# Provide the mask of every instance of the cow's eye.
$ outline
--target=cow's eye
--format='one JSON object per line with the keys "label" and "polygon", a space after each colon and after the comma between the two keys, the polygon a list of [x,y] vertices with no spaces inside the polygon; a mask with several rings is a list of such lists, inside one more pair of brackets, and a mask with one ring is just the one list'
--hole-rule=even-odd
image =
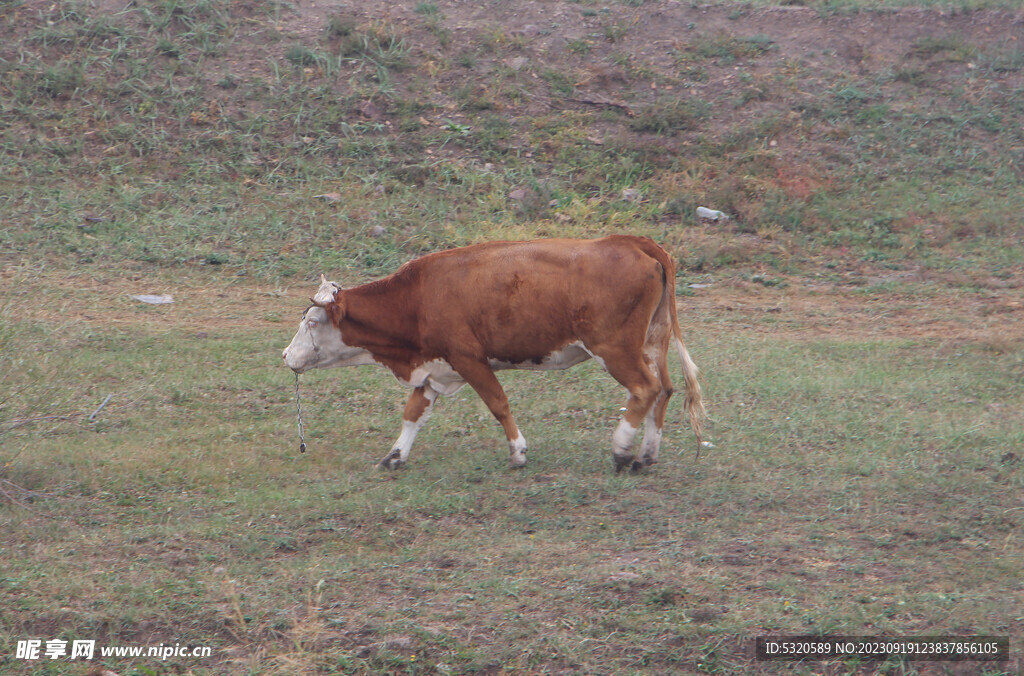
{"label": "cow's eye", "polygon": [[308,325],[310,329],[314,329],[318,326],[319,322],[319,321],[314,319],[310,319],[309,321],[308,319]]}

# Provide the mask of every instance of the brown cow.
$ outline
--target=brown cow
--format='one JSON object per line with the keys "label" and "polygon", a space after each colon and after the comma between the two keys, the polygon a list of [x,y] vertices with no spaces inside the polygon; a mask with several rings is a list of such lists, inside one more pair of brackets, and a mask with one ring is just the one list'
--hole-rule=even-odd
{"label": "brown cow", "polygon": [[[667,349],[674,342],[681,360],[686,387],[684,404],[699,445],[704,414],[696,367],[682,342],[675,301],[675,266],[670,256],[649,238],[613,236],[595,240],[559,239],[485,243],[428,255],[407,263],[385,279],[345,290],[321,275],[321,285],[290,344],[282,353],[286,364],[298,374],[310,369],[378,363],[387,367],[404,385],[414,388],[405,408],[401,435],[379,466],[392,469],[405,463],[412,445],[435,399],[470,384],[504,428],[514,468],[526,464],[526,441],[513,419],[507,397],[494,373],[500,369],[562,370],[593,357],[629,392],[626,412],[613,435],[613,456],[617,471],[629,466],[634,471],[657,461],[668,401],[673,391],[667,368]],[[630,449],[642,421],[646,428],[639,458]]]}

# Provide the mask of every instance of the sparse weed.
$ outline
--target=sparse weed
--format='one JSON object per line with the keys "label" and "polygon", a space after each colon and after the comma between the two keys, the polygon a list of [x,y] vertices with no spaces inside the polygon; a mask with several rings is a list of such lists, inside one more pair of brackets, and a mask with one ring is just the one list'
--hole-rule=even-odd
{"label": "sparse weed", "polygon": [[952,35],[943,37],[931,36],[922,37],[913,43],[911,54],[924,58],[932,58],[941,55],[948,60],[963,61],[973,57],[975,50],[962,40],[961,36]]}
{"label": "sparse weed", "polygon": [[650,132],[658,134],[672,134],[688,130],[694,129],[700,121],[707,116],[709,108],[705,102],[694,98],[665,98],[641,110],[628,125],[634,131]]}
{"label": "sparse weed", "polygon": [[363,27],[346,27],[335,33],[340,39],[338,50],[340,55],[347,58],[359,58],[369,60],[379,68],[391,70],[400,70],[407,67],[408,48],[400,33],[391,23],[376,22]]}
{"label": "sparse weed", "polygon": [[546,69],[542,71],[541,76],[545,81],[549,83],[554,91],[559,94],[565,96],[571,95],[575,89],[573,82],[565,72],[553,69]]}
{"label": "sparse weed", "polygon": [[999,49],[983,54],[983,62],[986,67],[996,72],[1016,72],[1024,69],[1024,47],[1017,45],[1011,47]]}
{"label": "sparse weed", "polygon": [[576,39],[571,41],[567,44],[567,48],[571,51],[582,56],[589,54],[593,44],[589,40],[583,39]]}
{"label": "sparse weed", "polygon": [[310,66],[315,65],[323,61],[324,57],[313,50],[302,45],[293,45],[285,50],[284,55],[289,62],[296,66]]}
{"label": "sparse weed", "polygon": [[334,38],[344,38],[353,35],[357,29],[355,22],[340,16],[334,15],[328,18],[326,29],[327,36]]}
{"label": "sparse weed", "polygon": [[629,33],[630,25],[625,23],[616,22],[611,24],[606,24],[603,29],[603,32],[606,40],[611,43],[619,42]]}
{"label": "sparse weed", "polygon": [[756,36],[748,38],[738,38],[724,34],[711,37],[698,37],[682,49],[676,52],[676,60],[682,67],[694,61],[705,60],[713,60],[719,65],[731,65],[740,60],[751,60],[772,48],[774,40],[766,36]]}
{"label": "sparse weed", "polygon": [[53,67],[47,67],[40,74],[35,83],[35,87],[38,92],[52,98],[61,97],[70,97],[85,83],[84,70],[80,64],[64,62]]}

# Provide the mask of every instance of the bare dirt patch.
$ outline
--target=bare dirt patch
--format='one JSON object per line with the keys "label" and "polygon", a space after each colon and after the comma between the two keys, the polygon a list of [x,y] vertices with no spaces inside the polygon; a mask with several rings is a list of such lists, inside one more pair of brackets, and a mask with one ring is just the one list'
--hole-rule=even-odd
{"label": "bare dirt patch", "polygon": [[817,289],[797,288],[767,289],[757,283],[737,281],[717,289],[702,289],[680,301],[680,315],[684,324],[688,315],[726,323],[733,329],[766,332],[792,340],[839,339],[843,340],[886,339],[932,340],[942,343],[978,343],[993,346],[1019,344],[1024,340],[1024,298],[1019,290],[968,292],[925,292],[921,294],[854,291],[840,287]]}

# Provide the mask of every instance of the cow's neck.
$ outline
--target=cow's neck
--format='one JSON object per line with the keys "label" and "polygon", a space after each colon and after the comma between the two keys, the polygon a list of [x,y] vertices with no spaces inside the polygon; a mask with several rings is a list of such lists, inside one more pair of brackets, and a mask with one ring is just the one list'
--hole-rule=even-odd
{"label": "cow's neck", "polygon": [[376,360],[386,365],[402,377],[407,377],[406,370],[411,370],[415,366],[414,362],[421,349],[415,309],[409,307],[404,294],[379,282],[375,282],[345,291],[345,313],[339,324],[345,344],[368,350]]}

